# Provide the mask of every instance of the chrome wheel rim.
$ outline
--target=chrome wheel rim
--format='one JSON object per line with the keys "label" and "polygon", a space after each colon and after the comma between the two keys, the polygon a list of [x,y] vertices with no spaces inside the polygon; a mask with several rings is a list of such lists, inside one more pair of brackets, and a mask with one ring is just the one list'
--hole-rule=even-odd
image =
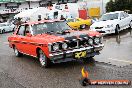
{"label": "chrome wheel rim", "polygon": [[82,25],[82,28],[85,28],[85,25]]}
{"label": "chrome wheel rim", "polygon": [[45,65],[46,56],[42,53],[44,52],[40,51],[39,59],[42,66],[46,66]]}

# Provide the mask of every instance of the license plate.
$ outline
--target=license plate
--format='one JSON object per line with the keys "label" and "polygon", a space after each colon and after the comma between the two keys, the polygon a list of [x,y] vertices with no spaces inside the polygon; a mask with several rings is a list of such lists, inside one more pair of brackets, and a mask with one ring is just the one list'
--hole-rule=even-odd
{"label": "license plate", "polygon": [[80,52],[76,52],[75,54],[75,58],[79,59],[82,58],[86,57],[87,53],[86,51],[82,51]]}

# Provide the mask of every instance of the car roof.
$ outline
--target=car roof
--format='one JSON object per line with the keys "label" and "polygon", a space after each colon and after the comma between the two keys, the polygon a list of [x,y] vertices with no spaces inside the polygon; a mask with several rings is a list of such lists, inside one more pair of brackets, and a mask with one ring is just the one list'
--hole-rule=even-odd
{"label": "car roof", "polygon": [[110,12],[103,15],[109,14],[112,14],[124,12],[125,11],[116,11],[114,12]]}
{"label": "car roof", "polygon": [[57,22],[63,22],[65,20],[60,20],[57,19],[53,20],[44,20],[31,22],[24,23],[21,25],[30,25],[37,24],[44,23]]}

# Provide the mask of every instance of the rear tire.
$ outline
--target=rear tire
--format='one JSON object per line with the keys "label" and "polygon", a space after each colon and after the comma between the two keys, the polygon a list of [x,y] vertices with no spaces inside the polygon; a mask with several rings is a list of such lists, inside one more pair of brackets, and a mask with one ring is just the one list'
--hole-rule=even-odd
{"label": "rear tire", "polygon": [[119,34],[120,30],[119,25],[117,25],[115,30],[115,34]]}
{"label": "rear tire", "polygon": [[46,56],[42,50],[39,50],[38,55],[39,60],[41,67],[48,68],[50,64],[50,61]]}
{"label": "rear tire", "polygon": [[132,29],[132,22],[131,20],[129,27],[130,25],[130,29]]}
{"label": "rear tire", "polygon": [[91,56],[87,58],[83,58],[83,61],[86,62],[90,62],[93,58],[95,56]]}
{"label": "rear tire", "polygon": [[12,48],[14,49],[15,56],[18,57],[22,56],[22,53],[19,52],[16,47]]}

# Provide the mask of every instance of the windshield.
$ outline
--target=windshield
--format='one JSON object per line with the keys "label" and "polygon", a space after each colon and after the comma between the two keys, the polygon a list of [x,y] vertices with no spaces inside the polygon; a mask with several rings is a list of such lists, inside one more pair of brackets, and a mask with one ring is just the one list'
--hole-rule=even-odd
{"label": "windshield", "polygon": [[0,24],[0,27],[5,26],[7,25],[5,24]]}
{"label": "windshield", "polygon": [[48,23],[35,24],[31,27],[33,27],[33,33],[34,35],[39,34],[46,33],[50,33],[53,32],[51,33],[63,32],[67,30],[71,30],[71,28],[65,23],[67,22],[50,22]]}
{"label": "windshield", "polygon": [[106,14],[101,17],[100,20],[101,21],[111,20],[118,19],[118,15],[120,14],[116,13],[114,14]]}
{"label": "windshield", "polygon": [[67,22],[74,22],[74,19],[68,19]]}

